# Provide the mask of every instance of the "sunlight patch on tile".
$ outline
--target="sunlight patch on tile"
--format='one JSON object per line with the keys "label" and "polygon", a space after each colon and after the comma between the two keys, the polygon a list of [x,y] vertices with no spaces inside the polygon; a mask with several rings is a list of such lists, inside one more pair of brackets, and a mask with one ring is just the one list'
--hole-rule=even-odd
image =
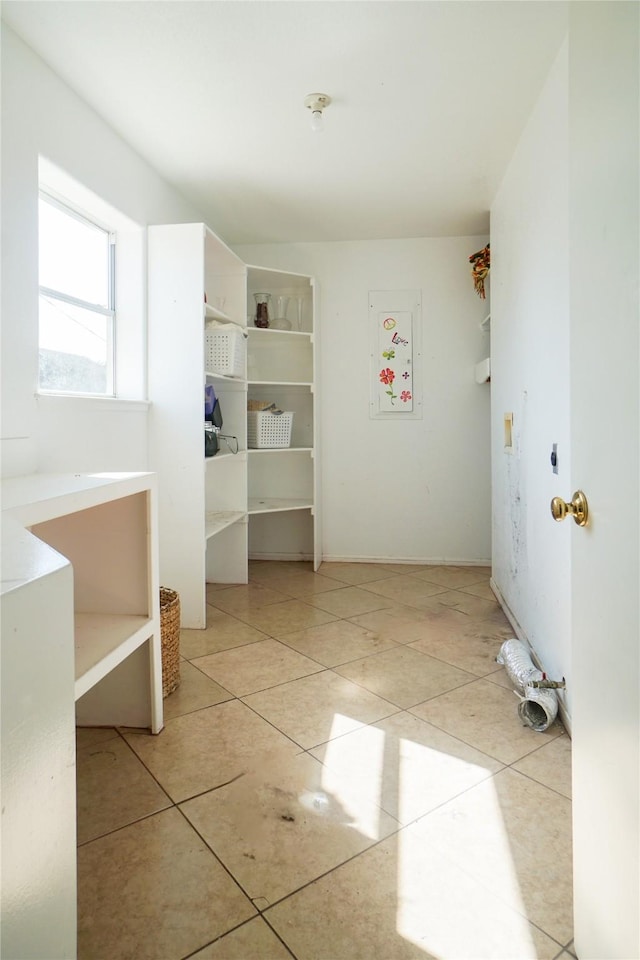
{"label": "sunlight patch on tile", "polygon": [[[340,729],[353,729],[353,721],[336,714],[330,741],[323,749],[322,787],[329,794],[335,796],[355,820],[354,826],[367,837],[379,840],[380,832],[379,818],[382,790],[385,738],[384,732],[371,725],[360,729],[355,756],[348,739],[340,736]],[[357,764],[361,776],[344,776],[345,763],[351,771],[353,761]],[[367,758],[363,764],[361,758]]]}
{"label": "sunlight patch on tile", "polygon": [[561,944],[567,942],[573,934],[572,901],[571,806],[568,799],[514,771],[506,768],[418,821],[415,826],[427,849],[437,850],[517,912],[521,913]]}
{"label": "sunlight patch on tile", "polygon": [[421,814],[419,799],[425,804],[427,798],[433,794],[432,783],[436,782],[442,791],[441,796],[453,795],[490,776],[495,770],[495,763],[490,757],[486,757],[486,763],[475,763],[468,759],[453,755],[440,748],[424,745],[403,737],[399,742],[398,769],[398,818],[405,824]]}
{"label": "sunlight patch on tile", "polygon": [[553,960],[561,947],[481,882],[443,852],[427,843],[415,823],[382,841],[268,910],[265,917],[297,957],[307,960],[368,960],[373,957],[409,960]]}
{"label": "sunlight patch on tile", "polygon": [[327,779],[332,791],[346,797],[350,797],[363,806],[367,803],[379,805],[402,824],[408,824],[497,772],[502,767],[499,762],[412,715],[404,712],[359,729],[312,751],[312,755],[321,760],[328,769]]}
{"label": "sunlight patch on tile", "polygon": [[[462,958],[501,958],[507,960],[550,958],[555,957],[558,946],[529,923],[524,912],[509,907],[471,876],[445,856],[416,841],[416,835],[405,829],[398,838],[396,930],[398,934],[426,954],[444,960],[458,960]],[[493,815],[499,819],[500,814],[497,808]]]}

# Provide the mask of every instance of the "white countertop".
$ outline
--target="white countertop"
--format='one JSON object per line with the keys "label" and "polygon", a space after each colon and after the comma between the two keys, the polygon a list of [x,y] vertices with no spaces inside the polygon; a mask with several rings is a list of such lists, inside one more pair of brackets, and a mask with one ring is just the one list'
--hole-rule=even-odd
{"label": "white countertop", "polygon": [[156,476],[153,472],[74,474],[33,474],[3,479],[1,490],[3,515],[10,514],[26,526],[42,522],[132,494],[155,488]]}

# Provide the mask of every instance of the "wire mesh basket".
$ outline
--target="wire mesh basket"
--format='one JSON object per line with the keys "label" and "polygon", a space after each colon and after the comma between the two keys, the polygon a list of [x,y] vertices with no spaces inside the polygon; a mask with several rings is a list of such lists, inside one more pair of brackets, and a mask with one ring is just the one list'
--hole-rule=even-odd
{"label": "wire mesh basket", "polygon": [[247,446],[252,449],[265,448],[285,448],[290,446],[293,417],[293,412],[285,412],[276,413],[265,411],[247,411]]}

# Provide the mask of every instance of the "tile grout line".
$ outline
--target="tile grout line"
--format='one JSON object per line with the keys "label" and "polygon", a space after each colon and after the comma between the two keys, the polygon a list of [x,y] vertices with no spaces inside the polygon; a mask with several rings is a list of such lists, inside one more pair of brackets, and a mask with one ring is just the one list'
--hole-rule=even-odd
{"label": "tile grout line", "polygon": [[[380,698],[388,702],[399,710],[410,711],[416,707],[452,692],[455,690],[460,689],[482,678],[479,678],[469,674],[469,679],[456,686],[430,697],[426,698],[408,706],[402,706],[394,703],[386,697],[374,692],[357,680],[348,677],[344,677],[333,668],[329,668],[339,677],[353,683],[369,693]],[[370,659],[370,657],[366,657],[362,660]],[[373,654],[372,658],[379,655]],[[381,653],[387,653],[390,651],[384,651]]]}
{"label": "tile grout line", "polygon": [[[332,742],[332,739],[338,739],[340,738],[335,738],[307,747],[306,747],[294,740],[281,730],[271,721],[262,716],[253,706],[245,702],[244,697],[249,697],[255,694],[265,692],[287,684],[296,682],[296,680],[305,679],[309,677],[319,675],[324,672],[330,672],[334,674],[334,676],[339,677],[353,683],[369,693],[373,693],[374,696],[378,696],[381,700],[386,700],[386,698],[382,697],[356,681],[349,678],[345,678],[332,667],[325,667],[321,664],[318,664],[323,667],[323,669],[310,674],[306,674],[301,677],[294,678],[293,680],[289,680],[279,684],[275,684],[270,687],[266,687],[256,691],[238,696],[228,691],[230,695],[229,700],[221,701],[215,704],[212,704],[184,714],[179,715],[182,716],[187,716],[193,713],[219,705],[219,703],[228,703],[235,699],[240,702],[245,706],[252,710],[252,712],[262,720],[268,724],[281,735],[286,737],[291,742],[300,749],[301,752],[310,754],[310,750],[318,749],[328,743]],[[524,754],[513,761],[507,763],[499,758],[487,753],[476,746],[463,739],[452,734],[447,730],[430,721],[422,721],[428,723],[429,723],[449,736],[451,736],[459,742],[472,749],[476,750],[481,753],[485,753],[489,757],[502,765],[502,769],[508,768],[512,768],[514,764],[519,762],[528,756],[538,751],[543,746],[547,745],[554,740],[547,741],[547,742],[536,747],[528,753]],[[439,697],[451,692],[451,690],[448,690],[427,699],[405,707],[395,704],[391,701],[387,700],[390,706],[394,706],[396,708],[395,713],[389,714],[379,719],[388,719],[389,717],[401,712],[406,712],[410,713],[412,709],[425,703],[431,702]],[[484,677],[478,677],[474,675],[469,675],[470,679],[456,687],[452,688],[452,690],[456,690],[468,685],[480,679],[484,679]],[[226,783],[217,785],[206,790],[202,791],[194,796],[200,796],[224,786],[233,781],[227,781]],[[532,777],[519,771],[514,770],[514,772],[526,777],[533,782],[537,783],[542,786],[547,786],[539,781]],[[202,674],[215,682],[224,689],[223,685],[219,683],[207,674],[200,671]],[[563,794],[553,788],[549,787],[552,790],[559,796],[569,799]],[[139,761],[140,759],[128,742],[125,739],[125,741]],[[358,658],[354,661],[348,661],[351,663],[361,660],[369,659],[369,657],[361,657],[363,658]],[[366,722],[362,721],[363,726],[371,726],[373,722]],[[158,780],[154,776],[154,778],[165,794],[166,792]],[[148,772],[153,776],[151,772],[146,766],[143,761],[140,761]],[[268,637],[282,644],[283,642],[274,637]],[[185,802],[189,799],[193,799],[193,797],[189,797],[178,802]],[[343,621],[347,621],[347,618],[339,618]],[[369,656],[377,656],[377,654],[373,654]],[[447,661],[438,661],[440,662],[447,663]],[[176,717],[172,720],[179,719],[179,717]],[[348,734],[343,734],[340,736],[345,736]],[[420,720],[423,718],[415,717]],[[253,644],[248,644],[246,646],[250,646]],[[236,648],[227,648],[231,650]],[[257,643],[261,641],[253,641]],[[425,656],[429,656],[428,654],[424,654]],[[558,736],[562,736],[561,732]],[[421,653],[423,651],[416,651]],[[406,646],[401,644],[400,646]],[[190,663],[192,661],[186,661]],[[197,666],[196,669],[200,669]]]}
{"label": "tile grout line", "polygon": [[[282,644],[290,650],[316,663],[325,670],[330,669],[337,673],[337,668],[346,666],[364,660],[387,653],[397,648],[413,649],[425,656],[427,656],[443,664],[454,668],[466,673],[474,680],[481,679],[485,679],[501,671],[498,669],[480,675],[472,673],[468,670],[442,658],[432,653],[428,653],[412,645],[420,641],[421,637],[416,640],[411,640],[404,642],[391,639],[389,641],[395,645],[384,650],[375,652],[330,665],[325,664],[308,653],[304,653],[289,645],[285,639],[271,635],[265,634],[264,639],[272,639],[277,642]],[[223,653],[262,642],[262,640],[257,640],[247,643],[227,648],[208,654],[199,655],[191,659],[185,658],[187,662],[199,669],[193,661],[208,656],[215,656],[219,653]],[[294,682],[292,681],[283,681],[283,683],[275,684],[270,687],[266,687],[240,696],[249,696],[253,693],[263,692],[263,690],[270,689],[288,682]],[[329,621],[329,623],[345,622],[346,623],[353,623],[352,619],[344,617],[336,621]],[[201,670],[200,672],[215,682],[224,689],[228,689],[208,674]],[[314,629],[314,627],[309,627],[301,630],[291,631],[292,634],[303,632],[309,629]],[[374,634],[374,640],[379,636],[374,631],[366,631]],[[501,638],[495,638],[497,643]],[[361,629],[366,630],[368,628],[361,627]],[[361,616],[360,613],[354,616]],[[358,623],[353,625],[360,626]],[[371,611],[375,613],[380,611]],[[300,678],[292,678],[295,680]],[[325,626],[324,624],[318,626]],[[417,706],[418,704],[412,705]]]}
{"label": "tile grout line", "polygon": [[[480,783],[484,783],[493,778],[504,770],[513,768],[518,763],[547,746],[565,733],[562,729],[557,735],[536,746],[530,751],[510,762],[506,763],[490,754],[485,755],[500,764],[500,768],[494,772],[488,772],[487,777],[475,784],[468,786],[453,797],[449,797],[428,811],[411,820],[404,824],[399,822],[397,817],[390,813],[383,807],[379,806],[398,826],[389,834],[372,843],[364,849],[359,851],[341,863],[337,864],[318,876],[313,878],[294,890],[281,897],[262,909],[257,906],[231,871],[220,858],[213,847],[205,839],[191,822],[181,808],[181,804],[185,804],[191,800],[215,791],[232,783],[245,774],[242,773],[220,784],[178,801],[173,800],[159,781],[128,741],[122,732],[123,728],[114,727],[114,731],[117,736],[124,740],[131,752],[158,786],[169,801],[167,806],[143,817],[139,817],[120,827],[78,845],[78,849],[96,840],[102,839],[127,827],[165,812],[172,807],[178,809],[182,817],[204,844],[234,883],[241,891],[251,904],[256,912],[254,916],[238,924],[218,937],[185,956],[181,960],[187,960],[206,947],[218,942],[229,934],[247,925],[259,917],[266,923],[271,931],[282,944],[289,954],[295,959],[295,954],[274,928],[266,915],[269,911],[302,891],[327,877],[342,867],[355,861],[363,854],[373,850],[378,846],[388,840],[399,837],[405,829],[428,817],[441,807],[457,799],[477,787]],[[301,751],[294,756],[310,755],[312,751],[350,735],[353,731],[347,731],[339,736],[308,747],[304,747],[287,734],[280,730],[276,724],[264,717],[253,707],[241,698],[248,697],[284,686],[290,683],[294,683],[298,680],[304,680],[314,676],[319,676],[323,673],[328,673],[354,684],[360,688],[386,702],[394,708],[394,712],[379,719],[384,720],[402,713],[406,713],[418,720],[434,727],[465,746],[480,753],[486,752],[473,745],[460,737],[453,734],[429,720],[424,720],[411,712],[414,708],[469,685],[478,680],[486,680],[491,674],[480,676],[469,674],[469,679],[456,687],[438,694],[410,706],[404,707],[397,705],[364,686],[357,681],[343,676],[335,669],[351,663],[356,663],[378,655],[375,653],[361,657],[357,657],[353,660],[329,667],[312,657],[301,653],[288,645],[284,640],[265,634],[262,639],[272,639],[281,644],[288,649],[307,657],[311,661],[318,664],[321,669],[308,674],[304,674],[291,680],[286,680],[247,694],[239,696],[235,695],[212,677],[205,673],[191,659],[185,661],[196,667],[200,674],[218,685],[224,691],[229,692],[229,699],[210,704],[193,710],[189,710],[170,719],[168,723],[200,711],[236,701],[247,707],[261,720]],[[522,913],[523,918],[534,927],[542,932],[560,947],[559,953],[555,955],[554,960],[558,960],[565,952],[570,953],[570,945],[564,946],[537,924],[530,920],[526,913]],[[513,771],[518,774],[561,797],[571,803],[571,799],[553,788],[518,770]],[[243,624],[247,624],[257,630],[253,623],[248,624],[235,614],[231,614],[227,611],[217,607],[208,601],[207,603],[219,611]],[[418,649],[418,651],[426,656],[430,656],[435,660],[462,671],[464,669]],[[238,649],[242,647],[249,647],[261,640],[255,640],[225,649],[229,650]],[[375,728],[377,720],[367,722],[362,721],[361,726],[355,729],[368,728]],[[326,622],[331,623],[339,622],[350,623],[350,617],[338,617]],[[292,599],[304,603],[312,609],[322,609],[298,597]],[[340,586],[347,587],[356,586],[366,590],[366,585],[345,583]],[[402,573],[390,573],[388,577],[407,575]],[[375,611],[365,611],[369,613],[374,613],[388,608],[382,607]],[[322,766],[327,767],[324,762],[314,757]],[[400,647],[409,645],[394,641]],[[275,603],[288,602],[286,597],[281,601]],[[264,604],[266,609],[273,604]],[[455,588],[443,588],[443,590],[453,589]],[[396,648],[390,646],[390,651]],[[381,654],[389,651],[380,651]],[[322,611],[330,614],[330,611]],[[362,616],[361,613],[354,616]],[[210,656],[208,653],[202,656]],[[226,651],[215,651],[221,653]]]}
{"label": "tile grout line", "polygon": [[[219,653],[225,653],[233,650],[251,646],[257,643],[263,642],[264,639],[272,639],[279,643],[283,644],[288,649],[319,664],[324,669],[330,669],[334,670],[338,667],[346,666],[353,663],[386,653],[397,648],[410,648],[441,663],[467,673],[475,679],[483,679],[501,671],[498,669],[480,675],[471,673],[470,671],[433,653],[428,653],[412,645],[421,641],[422,637],[415,640],[401,641],[390,638],[389,642],[395,646],[389,646],[386,650],[377,651],[340,662],[328,665],[317,659],[310,653],[303,653],[288,643],[286,639],[267,634],[266,633],[263,638],[256,640],[226,648],[206,654],[201,654],[190,659],[186,657],[184,659],[193,666],[197,666],[194,661],[204,657],[215,656]],[[354,623],[352,618],[344,617],[334,621],[330,621],[326,624],[316,625],[322,627],[330,624],[341,623],[347,623],[359,627],[363,630],[373,635],[371,639],[378,639],[380,636],[373,631],[361,626],[360,624]],[[291,634],[305,632],[316,627],[308,627],[300,630],[290,631]],[[208,674],[203,674],[225,689],[224,686]],[[497,644],[501,638],[495,638]],[[355,616],[362,616],[362,614],[356,614]],[[243,696],[247,696],[251,694],[243,694]],[[281,685],[276,683],[274,686]],[[468,639],[477,639],[471,637]]]}
{"label": "tile grout line", "polygon": [[218,943],[227,936],[237,931],[251,923],[257,919],[260,919],[268,925],[270,930],[276,937],[294,960],[298,959],[291,949],[280,936],[262,914],[258,914],[244,921],[222,934],[218,937],[201,946],[197,947],[195,950],[180,958],[180,960],[190,960],[204,949]]}
{"label": "tile grout line", "polygon": [[[241,616],[237,614],[231,614],[219,607],[216,607],[215,604],[209,603],[210,606],[214,606],[216,610],[234,617],[242,623],[255,629],[260,630],[260,628],[256,627],[253,623],[245,619]],[[311,604],[306,603],[302,600],[299,601],[294,598],[281,600],[273,604],[263,604],[265,608],[278,606],[282,602],[286,603],[295,602],[305,603],[311,610],[318,611],[320,608],[315,607]],[[334,620],[340,620],[345,618],[333,615],[332,615],[332,619],[326,622],[331,622]],[[323,613],[328,614],[328,611],[319,611]],[[269,638],[273,636],[268,633]]]}
{"label": "tile grout line", "polygon": [[[519,762],[524,759],[532,753],[536,752],[540,747],[535,748],[510,762],[505,761],[474,744],[470,743],[452,732],[441,726],[432,719],[423,721],[435,727],[439,730],[468,747],[469,747],[501,764],[503,768],[511,767],[514,764]],[[549,739],[541,746],[545,746],[562,736],[560,732],[557,736]],[[407,712],[411,713],[415,707],[407,708]],[[448,691],[437,696],[444,696],[448,693],[453,691]],[[454,691],[463,687],[470,684],[464,684],[459,688],[454,688]],[[418,719],[423,720],[423,718],[419,717],[415,714],[411,714]],[[531,776],[527,779],[535,780]],[[424,701],[425,704],[432,701]],[[419,706],[422,704],[417,704],[414,706]],[[519,770],[514,772],[521,773]],[[540,781],[533,781],[536,782],[540,784]],[[564,796],[562,793],[558,795]]]}
{"label": "tile grout line", "polygon": [[[411,712],[415,707],[420,706],[424,703],[428,703],[439,698],[439,697],[451,692],[451,690],[458,690],[476,681],[485,679],[493,674],[490,674],[480,676],[469,674],[470,679],[449,690],[417,702],[417,703],[406,706],[401,706],[390,701],[368,689],[356,680],[343,677],[334,667],[344,666],[347,664],[356,663],[362,660],[371,659],[369,658],[377,656],[380,654],[371,654],[368,656],[357,658],[352,661],[348,661],[344,664],[338,664],[331,667],[327,667],[318,661],[313,660],[320,665],[323,669],[318,671],[295,678],[291,680],[284,681],[283,683],[275,684],[269,687],[265,687],[255,691],[237,696],[229,691],[231,697],[238,700],[251,709],[264,721],[270,723],[271,726],[282,735],[292,739],[274,724],[267,720],[256,710],[250,704],[246,703],[243,697],[248,697],[271,690],[275,689],[280,686],[283,686],[289,683],[293,683],[297,680],[304,679],[313,676],[319,675],[324,672],[331,672],[336,676],[354,683],[362,689],[377,696],[381,699],[386,700],[391,705],[396,707],[396,713],[404,711]],[[505,767],[510,767],[538,750],[547,745],[553,740],[550,740],[532,749],[532,750],[513,761],[507,763],[503,760],[490,754],[485,754],[500,763]],[[460,742],[473,749],[477,750],[481,753],[487,753],[473,744],[469,743],[463,739],[452,734],[447,730],[430,721],[423,721],[431,724],[441,730],[448,735],[452,736]],[[316,749],[331,741],[324,741],[321,743],[307,748],[295,741],[291,741],[299,746],[302,751],[307,752],[312,749]],[[450,664],[446,661],[441,660],[436,657],[432,658],[449,666],[452,666],[456,669],[463,670],[454,664]],[[292,649],[283,641],[275,637],[268,637],[279,643],[284,644],[288,649]],[[217,683],[224,689],[228,689],[213,678],[206,674],[200,671],[205,676]],[[348,618],[344,617],[340,618],[340,622],[344,621],[349,622]],[[417,652],[422,653],[426,656],[432,656],[418,649]],[[536,781],[532,776],[528,778],[534,782],[540,783],[540,781]],[[554,791],[560,796],[566,796],[558,791]],[[401,647],[406,647],[406,644],[397,644]],[[201,709],[208,709],[208,707],[198,708]],[[189,711],[189,713],[198,712],[196,711]],[[386,653],[389,651],[383,651],[380,653]],[[305,654],[300,654],[303,656],[308,656]],[[313,659],[313,657],[308,657],[308,659]],[[218,704],[212,704],[211,706],[215,706]],[[228,700],[226,701],[219,701],[222,702],[229,702]],[[189,715],[187,714],[182,714],[182,716]],[[227,648],[231,650],[236,648]],[[257,643],[261,641],[253,641]],[[226,651],[218,651],[222,653]],[[514,771],[520,773],[522,771]],[[562,735],[560,732],[558,736]],[[389,648],[393,650],[395,648]],[[493,671],[497,673],[499,671]],[[423,719],[418,717],[417,719]],[[393,714],[387,715],[392,716]],[[526,776],[526,774],[521,774]]]}
{"label": "tile grout line", "polygon": [[[255,905],[254,900],[244,888],[238,879],[232,874],[230,869],[226,865],[194,824],[189,819],[178,804],[176,808],[186,823],[191,829],[195,833],[238,888],[256,912],[255,916],[248,919],[253,919],[257,916],[261,916],[262,911]],[[180,803],[186,803],[186,800]]]}
{"label": "tile grout line", "polygon": [[129,743],[121,731],[126,728],[114,727],[116,734],[124,743],[133,756],[141,765],[162,791],[168,801],[167,805],[159,810],[156,810],[151,813],[138,817],[124,824],[81,843],[76,845],[78,850],[97,840],[102,839],[130,826],[148,819],[176,806],[176,803],[153,773],[139,756]]}

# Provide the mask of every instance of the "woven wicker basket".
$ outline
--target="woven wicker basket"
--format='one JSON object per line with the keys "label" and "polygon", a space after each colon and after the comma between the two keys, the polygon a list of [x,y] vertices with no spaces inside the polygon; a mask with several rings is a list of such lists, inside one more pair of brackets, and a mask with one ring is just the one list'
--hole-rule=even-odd
{"label": "woven wicker basket", "polygon": [[180,682],[180,654],[179,650],[180,638],[180,602],[178,592],[165,587],[160,587],[160,613],[162,664],[162,678],[163,698],[165,698],[177,688]]}

